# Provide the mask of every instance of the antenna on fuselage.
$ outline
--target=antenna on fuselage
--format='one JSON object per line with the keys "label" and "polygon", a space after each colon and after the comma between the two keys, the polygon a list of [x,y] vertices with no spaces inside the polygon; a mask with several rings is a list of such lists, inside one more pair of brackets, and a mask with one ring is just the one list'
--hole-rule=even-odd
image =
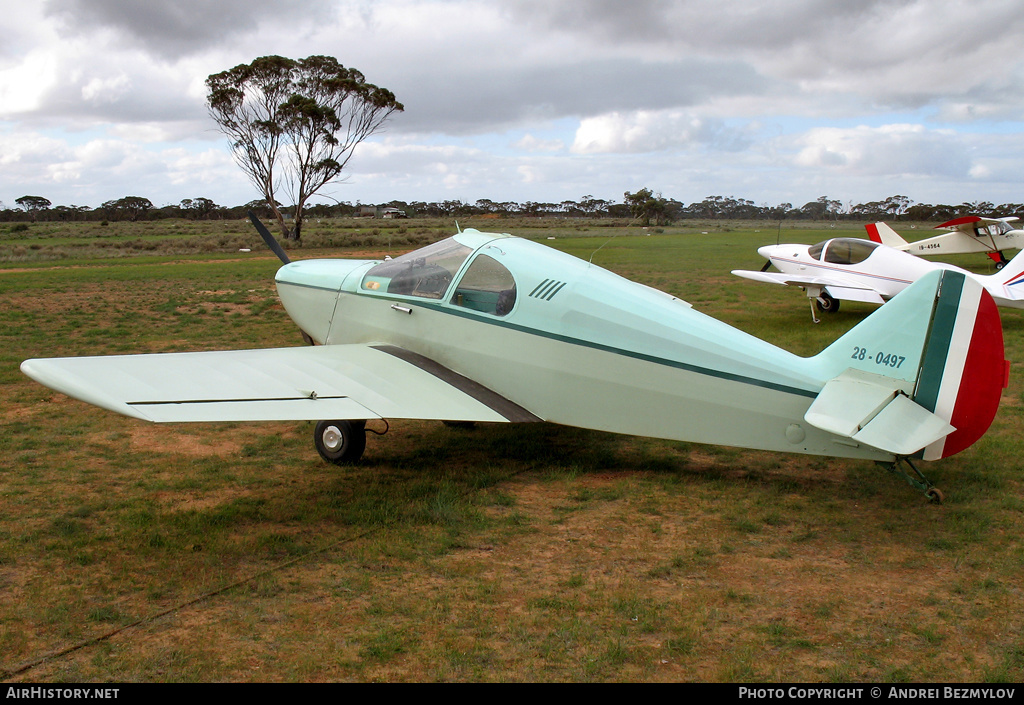
{"label": "antenna on fuselage", "polygon": [[588,264],[592,264],[592,260],[594,256],[601,249],[615,238],[618,234],[614,234],[591,254],[589,261],[588,259]]}

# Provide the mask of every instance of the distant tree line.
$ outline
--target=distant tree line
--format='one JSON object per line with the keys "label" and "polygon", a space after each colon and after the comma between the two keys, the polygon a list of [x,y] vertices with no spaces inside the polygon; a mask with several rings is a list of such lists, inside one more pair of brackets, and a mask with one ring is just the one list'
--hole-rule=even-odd
{"label": "distant tree line", "polygon": [[[394,201],[371,205],[347,202],[305,205],[305,217],[319,218],[371,216],[385,208],[396,209],[409,217],[469,218],[474,216],[503,217],[526,217],[603,218],[626,219],[641,225],[659,225],[688,220],[781,220],[870,222],[876,220],[942,221],[965,215],[997,217],[1024,216],[1024,204],[1011,203],[997,205],[986,201],[966,202],[954,205],[917,203],[902,195],[860,204],[846,203],[824,196],[798,207],[788,203],[771,205],[733,197],[709,196],[698,202],[687,204],[644,188],[634,192],[625,192],[622,203],[590,196],[555,203],[478,200],[472,203],[460,200],[425,202]],[[28,195],[15,199],[15,209],[0,203],[0,222],[131,221],[183,218],[193,220],[242,219],[249,209],[269,219],[272,212],[265,200],[256,200],[242,205],[227,207],[203,197],[183,199],[180,203],[156,207],[148,198],[133,196],[107,201],[97,208],[72,205],[54,205],[46,197]],[[277,209],[287,215],[291,209],[277,203]]]}

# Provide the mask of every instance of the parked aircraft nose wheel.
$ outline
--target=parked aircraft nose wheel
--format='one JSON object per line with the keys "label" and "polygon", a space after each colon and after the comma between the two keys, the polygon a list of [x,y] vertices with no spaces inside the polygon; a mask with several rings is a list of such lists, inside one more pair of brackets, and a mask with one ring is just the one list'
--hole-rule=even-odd
{"label": "parked aircraft nose wheel", "polygon": [[926,495],[929,500],[937,504],[942,504],[944,499],[944,495],[942,491],[935,487],[931,487],[926,491]]}
{"label": "parked aircraft nose wheel", "polygon": [[366,438],[365,421],[334,420],[336,421],[318,421],[314,433],[314,443],[318,452],[322,458],[330,462],[340,465],[352,464],[358,462],[365,449]]}

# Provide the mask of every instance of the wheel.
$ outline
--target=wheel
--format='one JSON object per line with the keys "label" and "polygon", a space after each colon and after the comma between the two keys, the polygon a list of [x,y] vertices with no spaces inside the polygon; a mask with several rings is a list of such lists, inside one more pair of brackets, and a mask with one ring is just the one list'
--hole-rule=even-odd
{"label": "wheel", "polygon": [[838,311],[840,307],[840,301],[834,298],[826,293],[822,292],[820,296],[816,298],[816,306],[819,311],[825,313],[834,313]]}
{"label": "wheel", "polygon": [[997,271],[1002,270],[1006,263],[1005,261],[998,261],[995,263],[995,267]]}
{"label": "wheel", "polygon": [[321,457],[330,462],[340,465],[352,464],[358,462],[364,452],[366,440],[365,421],[335,420],[337,421],[321,421],[317,423],[314,433],[314,444]]}
{"label": "wheel", "polygon": [[929,500],[937,504],[941,504],[944,499],[944,495],[942,491],[935,487],[931,487],[925,493]]}

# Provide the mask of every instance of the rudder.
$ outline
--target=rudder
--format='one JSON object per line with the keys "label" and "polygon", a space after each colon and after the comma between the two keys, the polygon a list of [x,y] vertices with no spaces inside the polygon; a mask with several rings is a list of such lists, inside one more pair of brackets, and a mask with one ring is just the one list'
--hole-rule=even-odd
{"label": "rudder", "polygon": [[903,249],[908,243],[884,222],[878,222],[864,225],[870,240],[896,249]]}
{"label": "rudder", "polygon": [[[1004,355],[1001,323],[995,302],[981,284],[959,272],[942,270],[928,273],[814,358],[826,380],[819,409],[840,417],[848,413],[839,399],[826,404],[830,392],[849,384],[851,375],[877,380],[873,388],[889,388],[898,397],[904,397],[925,412],[932,422],[941,420],[953,428],[932,435],[910,450],[896,441],[887,447],[869,442],[866,431],[874,416],[854,420],[862,441],[895,453],[931,460],[948,457],[972,445],[985,433],[995,416],[1008,371]],[[925,437],[922,425],[926,416],[905,417],[906,429],[899,428],[903,415],[885,422],[897,425],[886,432],[891,436]]]}
{"label": "rudder", "polygon": [[913,398],[916,403],[948,421],[957,430],[923,449],[917,456],[923,459],[933,460],[951,456],[965,449],[982,437],[989,427],[997,412],[1002,391],[1008,384],[1008,363],[1005,359],[1001,322],[997,307],[991,296],[979,283],[959,272],[945,272],[933,312],[931,329],[924,353],[919,380]]}

